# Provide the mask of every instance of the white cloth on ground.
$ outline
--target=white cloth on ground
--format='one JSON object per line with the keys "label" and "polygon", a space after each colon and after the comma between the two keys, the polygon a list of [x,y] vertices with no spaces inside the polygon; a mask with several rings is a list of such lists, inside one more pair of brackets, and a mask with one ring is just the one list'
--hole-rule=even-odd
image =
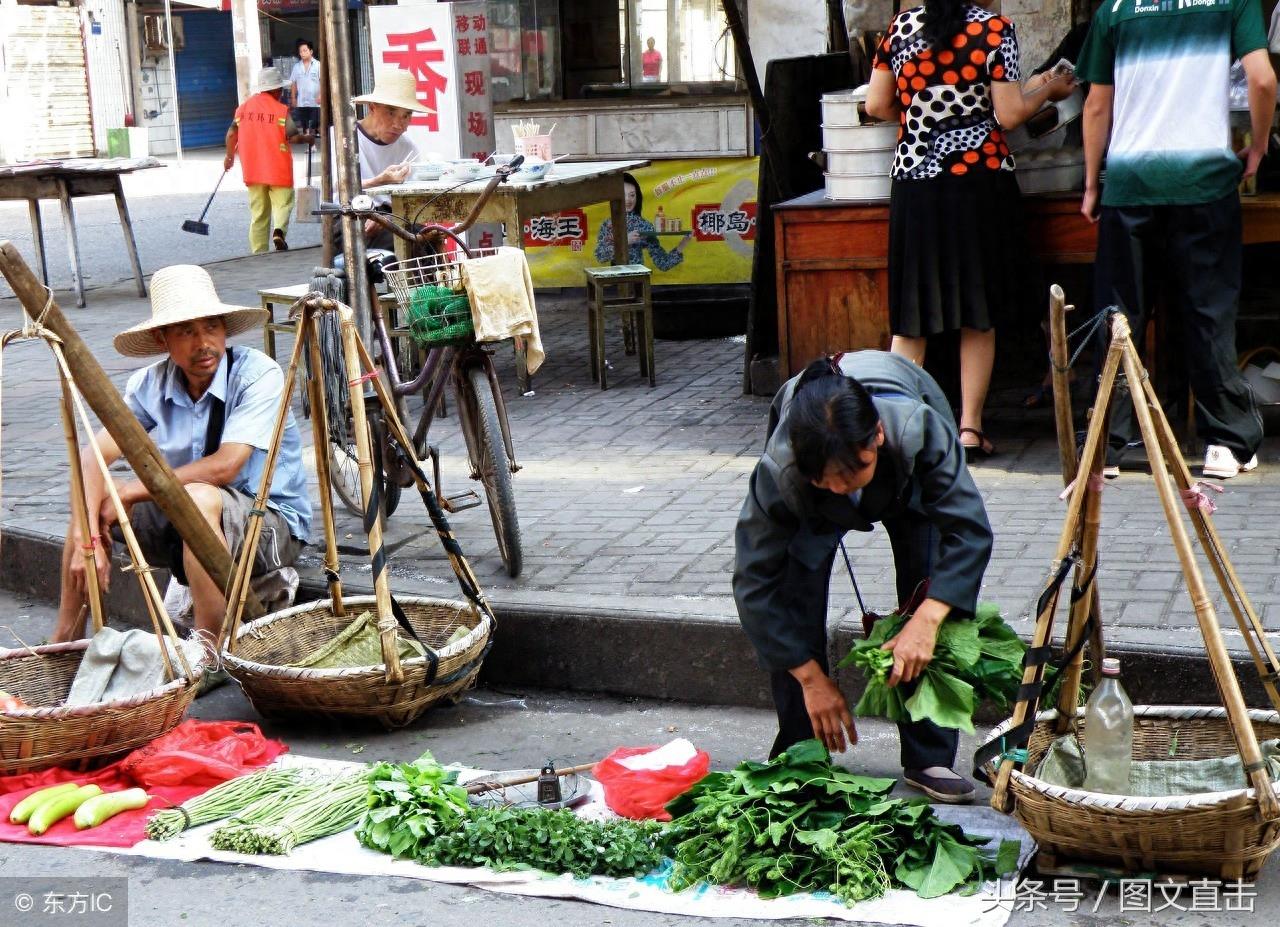
{"label": "white cloth on ground", "polygon": [[504,246],[491,255],[464,261],[461,267],[462,280],[468,292],[477,341],[484,342],[520,337],[525,339],[526,363],[530,375],[538,370],[545,357],[540,336],[532,280],[524,252],[519,248]]}
{"label": "white cloth on ground", "polygon": [[[105,627],[94,635],[82,658],[64,704],[68,706],[79,706],[133,697],[166,685],[167,679],[158,641],[153,632],[134,628],[122,632],[110,627]],[[183,650],[189,665],[194,668],[202,653],[200,643],[190,640],[183,643]],[[174,657],[173,662],[175,670],[181,673],[181,663]]]}

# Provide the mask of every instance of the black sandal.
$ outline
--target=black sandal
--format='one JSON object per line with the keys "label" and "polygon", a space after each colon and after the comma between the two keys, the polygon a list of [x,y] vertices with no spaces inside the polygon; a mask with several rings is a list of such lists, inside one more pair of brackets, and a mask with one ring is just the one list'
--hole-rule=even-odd
{"label": "black sandal", "polygon": [[968,433],[974,435],[978,438],[978,442],[972,445],[965,444],[961,440],[961,446],[965,452],[966,460],[981,459],[987,459],[997,454],[997,449],[983,432],[973,428],[965,427],[958,430],[959,437]]}

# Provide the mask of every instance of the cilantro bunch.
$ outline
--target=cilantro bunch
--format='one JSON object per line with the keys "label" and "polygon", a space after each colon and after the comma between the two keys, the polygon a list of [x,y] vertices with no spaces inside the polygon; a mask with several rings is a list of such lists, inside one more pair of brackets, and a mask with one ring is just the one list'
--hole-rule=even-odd
{"label": "cilantro bunch", "polygon": [[945,620],[939,628],[932,660],[926,667],[913,694],[907,697],[901,687],[888,688],[887,681],[893,666],[893,654],[880,648],[902,630],[909,617],[896,612],[876,622],[869,637],[855,644],[848,655],[839,662],[839,667],[856,666],[867,679],[867,685],[854,711],[858,716],[879,716],[895,722],[930,720],[940,726],[974,733],[972,718],[979,704],[986,700],[1003,709],[1012,705],[1021,682],[1026,646],[1001,617],[997,605],[980,603],[972,620]]}
{"label": "cilantro bunch", "polygon": [[1006,840],[994,855],[982,849],[988,840],[967,836],[959,826],[941,822],[925,799],[894,799],[887,797],[895,781],[854,775],[834,765],[820,740],[806,740],[768,763],[744,762],[732,771],[712,773],[666,806],[674,818],[662,834],[662,846],[675,863],[668,884],[677,892],[702,882],[750,886],[766,899],[805,891],[829,891],[847,905],[883,895],[890,887],[910,888],[926,899],[956,891],[972,892],[987,880],[1015,869],[1019,844]]}

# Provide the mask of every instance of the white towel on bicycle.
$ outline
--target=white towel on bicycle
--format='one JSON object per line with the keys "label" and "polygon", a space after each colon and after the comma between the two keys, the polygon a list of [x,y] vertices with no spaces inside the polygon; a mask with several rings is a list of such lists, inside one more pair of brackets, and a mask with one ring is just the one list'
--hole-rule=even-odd
{"label": "white towel on bicycle", "polygon": [[477,341],[484,342],[520,337],[525,340],[526,362],[529,374],[537,371],[545,357],[541,342],[531,277],[524,251],[514,247],[500,247],[495,254],[463,261],[461,268],[462,279],[469,296]]}

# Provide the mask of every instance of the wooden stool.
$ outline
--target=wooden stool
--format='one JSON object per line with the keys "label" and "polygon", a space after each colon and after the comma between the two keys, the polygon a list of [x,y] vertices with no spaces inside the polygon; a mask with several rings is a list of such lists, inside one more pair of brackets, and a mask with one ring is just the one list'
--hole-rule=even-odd
{"label": "wooden stool", "polygon": [[635,325],[640,322],[639,355],[640,374],[648,377],[650,387],[657,385],[653,347],[653,324],[650,282],[651,272],[645,265],[629,264],[586,269],[590,350],[590,367],[593,380],[598,380],[602,390],[607,389],[606,368],[604,346],[605,318],[611,314],[623,316],[625,353],[636,354]]}

